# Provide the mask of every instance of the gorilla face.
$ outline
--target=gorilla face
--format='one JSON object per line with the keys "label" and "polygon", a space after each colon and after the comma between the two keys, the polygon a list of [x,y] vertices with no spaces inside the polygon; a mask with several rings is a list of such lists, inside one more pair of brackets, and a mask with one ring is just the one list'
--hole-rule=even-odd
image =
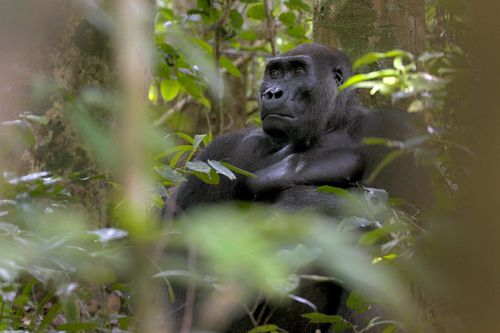
{"label": "gorilla face", "polygon": [[264,79],[260,89],[261,112],[261,117],[264,131],[271,136],[277,138],[290,139],[297,133],[297,128],[301,123],[304,115],[311,104],[311,100],[315,83],[315,75],[312,60],[309,56],[285,56],[272,58],[267,64]]}
{"label": "gorilla face", "polygon": [[335,98],[338,87],[343,79],[344,68],[343,59],[336,52],[318,44],[306,44],[292,50],[280,56],[273,58],[268,61],[260,91],[261,116],[264,132],[277,139],[293,143],[296,146],[308,147],[322,134],[343,111],[343,106],[336,111]]}

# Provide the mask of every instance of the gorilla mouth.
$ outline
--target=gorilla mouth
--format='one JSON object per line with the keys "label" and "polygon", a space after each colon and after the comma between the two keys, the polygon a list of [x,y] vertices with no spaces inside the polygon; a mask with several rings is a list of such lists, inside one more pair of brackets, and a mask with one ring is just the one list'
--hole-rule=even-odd
{"label": "gorilla mouth", "polygon": [[292,119],[296,118],[288,114],[276,113],[268,113],[262,116],[262,120],[266,119],[266,118],[271,116],[272,117],[286,118]]}

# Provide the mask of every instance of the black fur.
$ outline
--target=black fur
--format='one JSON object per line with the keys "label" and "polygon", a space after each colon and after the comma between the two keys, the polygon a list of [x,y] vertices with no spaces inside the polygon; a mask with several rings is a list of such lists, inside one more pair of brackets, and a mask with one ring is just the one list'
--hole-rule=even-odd
{"label": "black fur", "polygon": [[[343,53],[317,44],[305,44],[268,61],[260,92],[262,128],[252,128],[218,137],[197,157],[201,160],[222,160],[255,174],[259,177],[252,179],[239,175],[235,182],[223,177],[218,185],[208,185],[191,176],[176,193],[175,203],[179,212],[201,203],[220,202],[234,200],[266,202],[288,209],[316,208],[331,215],[338,215],[339,203],[334,196],[317,192],[315,185],[331,185],[346,188],[365,183],[367,178],[389,151],[386,147],[361,145],[363,137],[382,137],[394,140],[405,140],[414,136],[416,132],[406,113],[397,111],[379,111],[367,110],[359,105],[355,92],[350,90],[338,91],[338,86],[352,75],[351,64]],[[428,204],[430,189],[422,178],[427,178],[426,171],[418,166],[411,155],[406,155],[387,166],[369,186],[383,188],[392,196],[401,197],[417,204]],[[288,332],[314,332],[315,328],[297,314],[310,311],[298,303],[273,315],[273,322],[281,324]],[[336,285],[303,289],[303,293],[314,293],[312,302],[322,305],[320,311],[331,314],[346,310],[339,310],[340,290]],[[244,322],[239,322],[231,327],[230,332],[243,332]]]}

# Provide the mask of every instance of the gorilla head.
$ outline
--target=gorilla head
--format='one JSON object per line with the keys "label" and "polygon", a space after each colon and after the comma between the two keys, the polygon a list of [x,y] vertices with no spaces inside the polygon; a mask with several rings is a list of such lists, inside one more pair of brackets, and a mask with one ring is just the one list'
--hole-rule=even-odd
{"label": "gorilla head", "polygon": [[356,97],[353,91],[346,91],[338,92],[338,87],[352,74],[350,61],[341,51],[330,49],[324,46],[316,44],[304,44],[268,61],[260,91],[261,117],[264,131],[269,135],[277,139],[293,143],[294,148],[301,151],[314,143],[325,131],[340,128],[345,125],[349,118],[349,109],[356,104]]}

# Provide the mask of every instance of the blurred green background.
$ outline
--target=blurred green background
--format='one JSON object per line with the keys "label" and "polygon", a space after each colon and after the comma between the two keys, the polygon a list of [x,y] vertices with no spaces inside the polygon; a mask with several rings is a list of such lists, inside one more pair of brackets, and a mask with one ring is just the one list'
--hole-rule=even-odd
{"label": "blurred green background", "polygon": [[[497,332],[500,326],[500,261],[498,212],[500,180],[498,90],[499,86],[498,43],[500,4],[494,1],[396,0],[219,0],[176,1],[120,0],[1,0],[0,9],[0,331],[137,332],[175,332],[169,312],[178,291],[172,285],[183,284],[189,292],[206,295],[197,317],[188,306],[183,316],[183,331],[223,332],[232,319],[248,311],[259,296],[278,301],[292,297],[301,280],[336,280],[353,290],[348,305],[362,313],[371,305],[384,307],[388,317],[374,317],[355,332],[364,332],[377,325],[385,332]],[[393,104],[419,114],[428,128],[423,141],[401,144],[401,151],[412,153],[432,167],[437,206],[426,211],[402,211],[393,199],[374,206],[369,194],[349,197],[351,217],[336,224],[317,215],[280,212],[265,206],[233,205],[200,208],[178,220],[159,214],[164,201],[190,173],[211,184],[245,171],[219,161],[200,163],[192,159],[215,136],[248,126],[259,126],[257,92],[266,58],[310,41],[341,48],[355,61],[360,98],[370,107]],[[341,317],[317,315],[311,307],[310,321],[331,323],[336,332],[351,325]],[[360,235],[351,232],[360,221],[379,222],[382,228]],[[281,332],[271,322],[252,332]],[[320,268],[325,276],[307,275],[307,266]]]}

